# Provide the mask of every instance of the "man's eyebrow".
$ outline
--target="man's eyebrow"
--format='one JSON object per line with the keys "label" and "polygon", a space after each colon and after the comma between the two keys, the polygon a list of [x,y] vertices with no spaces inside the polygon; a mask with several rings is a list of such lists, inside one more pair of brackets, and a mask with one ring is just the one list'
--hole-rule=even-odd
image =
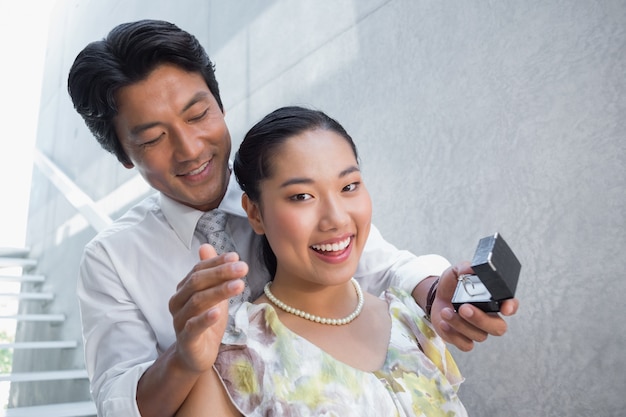
{"label": "man's eyebrow", "polygon": [[195,94],[183,108],[180,113],[181,114],[188,110],[190,108],[195,104],[207,98],[210,94],[209,92],[205,91],[200,91]]}
{"label": "man's eyebrow", "polygon": [[[296,178],[291,178],[280,184],[281,188],[296,184],[309,184],[314,182],[312,179],[304,177],[294,177]],[[344,177],[349,174],[355,172],[360,172],[359,166],[351,166],[341,171],[338,176],[340,178]]]}
{"label": "man's eyebrow", "polygon": [[144,131],[149,129],[160,124],[159,122],[148,122],[150,123],[141,124],[133,127],[130,131],[130,132],[132,136],[136,136]]}
{"label": "man's eyebrow", "polygon": [[[179,114],[182,114],[194,105],[208,97],[210,93],[204,91],[200,91],[193,96],[183,107]],[[137,135],[144,131],[156,126],[160,124],[160,122],[147,122],[149,123],[141,124],[136,126],[131,129],[131,135]]]}

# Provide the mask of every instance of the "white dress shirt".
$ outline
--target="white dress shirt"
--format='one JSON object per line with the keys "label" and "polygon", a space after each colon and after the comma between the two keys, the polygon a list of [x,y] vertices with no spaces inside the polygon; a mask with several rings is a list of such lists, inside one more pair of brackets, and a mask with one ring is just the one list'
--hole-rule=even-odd
{"label": "white dress shirt", "polygon": [[[199,260],[198,251],[204,240],[195,231],[196,224],[203,212],[178,203],[158,192],[131,209],[106,230],[96,236],[85,248],[80,268],[77,291],[81,313],[86,364],[99,416],[140,416],[136,402],[137,383],[143,373],[176,339],[168,303],[178,284]],[[410,291],[425,277],[440,274],[450,265],[447,260],[437,255],[416,256],[407,251],[401,251],[385,241],[373,225],[363,255],[355,276],[366,290],[378,295],[392,284]],[[226,229],[231,235],[241,259],[249,264],[248,282],[253,300],[260,295],[264,284],[269,280],[260,257],[260,237],[254,233],[241,206],[241,191],[232,174],[227,192],[219,208],[229,214]]]}

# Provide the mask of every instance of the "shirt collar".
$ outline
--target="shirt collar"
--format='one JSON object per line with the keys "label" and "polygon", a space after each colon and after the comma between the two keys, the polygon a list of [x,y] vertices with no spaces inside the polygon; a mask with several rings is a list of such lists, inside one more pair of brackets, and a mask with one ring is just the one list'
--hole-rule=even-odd
{"label": "shirt collar", "polygon": [[[197,223],[204,212],[190,207],[180,203],[161,193],[160,194],[160,203],[161,209],[166,219],[177,235],[187,248],[190,248]],[[231,169],[227,190],[218,208],[219,209],[231,215],[242,217],[248,217],[241,206],[241,200],[242,192]]]}

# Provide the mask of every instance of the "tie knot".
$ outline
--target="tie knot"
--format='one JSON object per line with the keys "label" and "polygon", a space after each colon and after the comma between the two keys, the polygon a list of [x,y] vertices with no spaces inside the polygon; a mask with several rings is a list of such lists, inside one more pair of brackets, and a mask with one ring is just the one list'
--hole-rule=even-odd
{"label": "tie knot", "polygon": [[218,232],[225,230],[225,228],[227,217],[226,213],[217,209],[215,209],[204,213],[199,220],[197,224],[197,230],[201,232],[206,236]]}

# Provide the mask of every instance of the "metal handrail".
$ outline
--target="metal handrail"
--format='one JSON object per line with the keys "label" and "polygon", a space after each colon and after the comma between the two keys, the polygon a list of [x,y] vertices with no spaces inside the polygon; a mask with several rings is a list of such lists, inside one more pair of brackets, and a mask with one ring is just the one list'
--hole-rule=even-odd
{"label": "metal handrail", "polygon": [[59,190],[72,206],[85,217],[91,226],[98,232],[103,230],[112,223],[112,219],[98,207],[94,201],[85,193],[65,174],[48,158],[38,149],[35,149],[33,159],[35,164],[42,172]]}

